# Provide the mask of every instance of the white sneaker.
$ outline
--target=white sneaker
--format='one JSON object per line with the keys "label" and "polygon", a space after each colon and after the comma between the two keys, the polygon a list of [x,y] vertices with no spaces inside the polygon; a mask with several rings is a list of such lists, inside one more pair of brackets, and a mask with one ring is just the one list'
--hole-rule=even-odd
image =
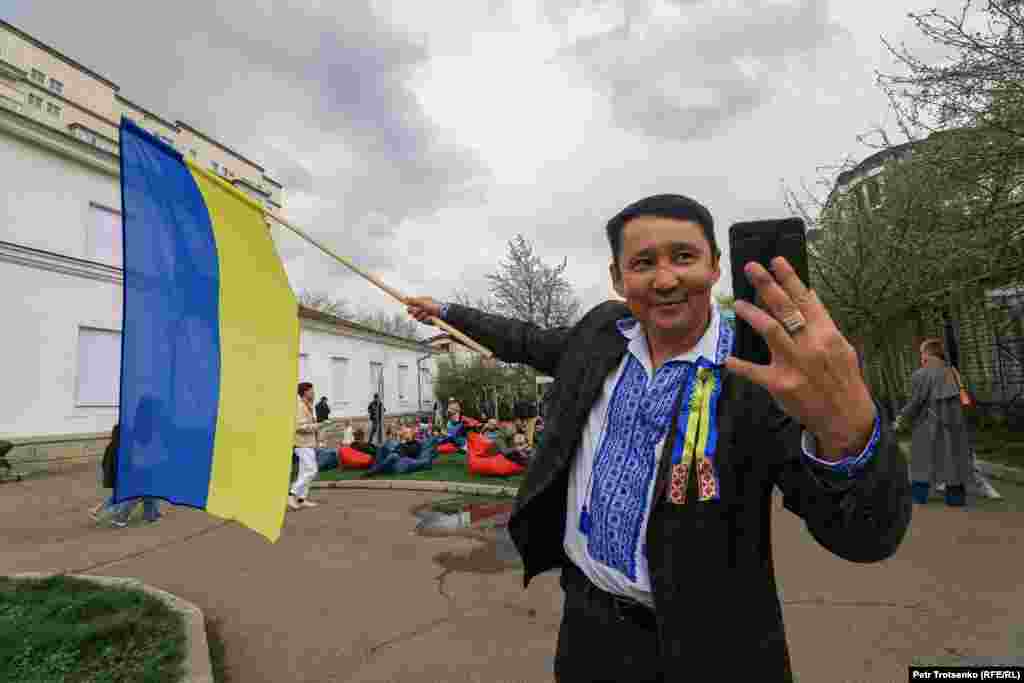
{"label": "white sneaker", "polygon": [[315,502],[314,502],[307,499],[302,501],[300,504],[302,507],[309,508],[316,507],[320,504]]}
{"label": "white sneaker", "polygon": [[288,508],[292,510],[299,510],[302,506],[293,495],[289,495],[288,500]]}

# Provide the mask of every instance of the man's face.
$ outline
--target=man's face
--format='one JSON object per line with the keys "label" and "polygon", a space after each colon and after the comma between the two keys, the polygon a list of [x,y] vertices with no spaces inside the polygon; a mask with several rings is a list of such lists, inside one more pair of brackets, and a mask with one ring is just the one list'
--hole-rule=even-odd
{"label": "man's face", "polygon": [[513,442],[514,448],[521,451],[527,449],[527,441],[525,436],[521,434],[515,434]]}
{"label": "man's face", "polygon": [[453,418],[461,414],[461,406],[456,402],[450,402],[448,409],[448,415]]}
{"label": "man's face", "polygon": [[711,288],[720,278],[720,268],[700,225],[694,222],[654,216],[639,216],[627,222],[623,230],[619,267],[611,266],[612,281],[616,292],[624,298],[633,315],[649,334],[681,338],[706,323],[711,304]]}
{"label": "man's face", "polygon": [[413,440],[414,436],[413,430],[410,427],[404,426],[399,430],[399,437],[401,441],[408,441]]}
{"label": "man's face", "polygon": [[303,394],[303,399],[308,402],[312,402],[315,396],[315,392],[314,387],[309,387]]}
{"label": "man's face", "polygon": [[485,427],[485,431],[493,432],[498,430],[498,426],[497,422],[493,417],[487,420]]}

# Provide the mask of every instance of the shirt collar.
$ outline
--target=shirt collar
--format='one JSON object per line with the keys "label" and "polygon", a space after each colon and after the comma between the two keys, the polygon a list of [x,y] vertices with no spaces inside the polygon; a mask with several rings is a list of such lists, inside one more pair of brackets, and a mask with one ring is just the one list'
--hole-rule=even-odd
{"label": "shirt collar", "polygon": [[[717,304],[712,301],[710,323],[704,334],[695,346],[688,351],[672,358],[668,362],[678,361],[716,366],[721,366],[732,352],[734,333],[731,321],[723,316]],[[641,326],[635,318],[628,316],[617,321],[617,327],[621,335],[628,340],[628,351],[650,371],[651,367],[650,355],[646,337]]]}

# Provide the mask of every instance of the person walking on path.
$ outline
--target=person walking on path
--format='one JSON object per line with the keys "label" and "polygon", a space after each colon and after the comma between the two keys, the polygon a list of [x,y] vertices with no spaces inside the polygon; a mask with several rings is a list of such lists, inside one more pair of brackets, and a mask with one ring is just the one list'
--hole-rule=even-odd
{"label": "person walking on path", "polygon": [[[119,423],[112,426],[111,439],[104,451],[100,466],[101,484],[104,489],[113,489],[115,485],[117,469],[117,454],[120,438],[120,428]],[[89,514],[92,519],[98,521],[102,512],[108,509],[116,511],[113,500],[112,494],[89,510]]]}
{"label": "person walking on path", "polygon": [[315,395],[313,384],[306,382],[298,383],[298,397],[294,451],[299,460],[299,468],[297,476],[289,491],[288,506],[292,511],[310,507],[315,507],[319,504],[308,500],[309,487],[318,474],[318,464],[315,450],[318,445],[318,433],[319,427],[313,411],[313,403]]}
{"label": "person walking on path", "polygon": [[913,425],[911,452],[911,477],[914,503],[927,503],[932,481],[945,483],[945,502],[951,506],[965,506],[965,486],[970,476],[970,447],[967,426],[960,399],[961,381],[958,371],[947,363],[942,341],[938,339],[927,339],[919,346],[921,367],[911,376],[912,394],[910,400],[897,417],[895,426]]}
{"label": "person walking on path", "polygon": [[524,563],[524,585],[546,570],[560,568],[565,601],[554,661],[555,680],[560,682],[754,680],[778,683],[793,680],[772,560],[771,521],[775,486],[782,490],[784,507],[802,518],[815,542],[851,563],[879,562],[894,554],[906,534],[912,510],[906,463],[859,370],[856,354],[812,289],[808,289],[785,259],[773,259],[770,272],[757,263],[746,263],[745,273],[758,292],[761,307],[738,300],[734,309],[770,346],[771,364],[757,365],[732,357],[734,331],[710,297],[721,272],[711,213],[692,198],[661,194],[632,204],[607,222],[612,286],[625,302],[609,301],[590,310],[576,326],[550,329],[426,297],[406,299],[408,313],[422,323],[436,316],[492,350],[500,361],[529,365],[554,379],[544,438],[520,486],[508,529]]}
{"label": "person walking on path", "polygon": [[14,444],[12,442],[4,440],[0,440],[0,468],[4,469],[6,474],[10,474],[13,468],[7,458],[7,454],[14,448]]}
{"label": "person walking on path", "polygon": [[322,396],[316,407],[316,417],[318,423],[326,422],[329,418],[331,410],[326,396]]}
{"label": "person walking on path", "polygon": [[380,446],[383,442],[383,415],[386,411],[378,393],[375,393],[372,401],[368,406],[368,412],[371,425],[370,442]]}

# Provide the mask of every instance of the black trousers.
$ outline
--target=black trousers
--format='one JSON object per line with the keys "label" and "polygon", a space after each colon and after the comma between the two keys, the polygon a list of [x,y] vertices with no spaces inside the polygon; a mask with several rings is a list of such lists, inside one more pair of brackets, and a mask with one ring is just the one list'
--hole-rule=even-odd
{"label": "black trousers", "polygon": [[574,564],[562,569],[561,584],[566,596],[554,663],[555,680],[560,683],[663,683],[654,612],[642,605],[612,596],[593,585]]}

